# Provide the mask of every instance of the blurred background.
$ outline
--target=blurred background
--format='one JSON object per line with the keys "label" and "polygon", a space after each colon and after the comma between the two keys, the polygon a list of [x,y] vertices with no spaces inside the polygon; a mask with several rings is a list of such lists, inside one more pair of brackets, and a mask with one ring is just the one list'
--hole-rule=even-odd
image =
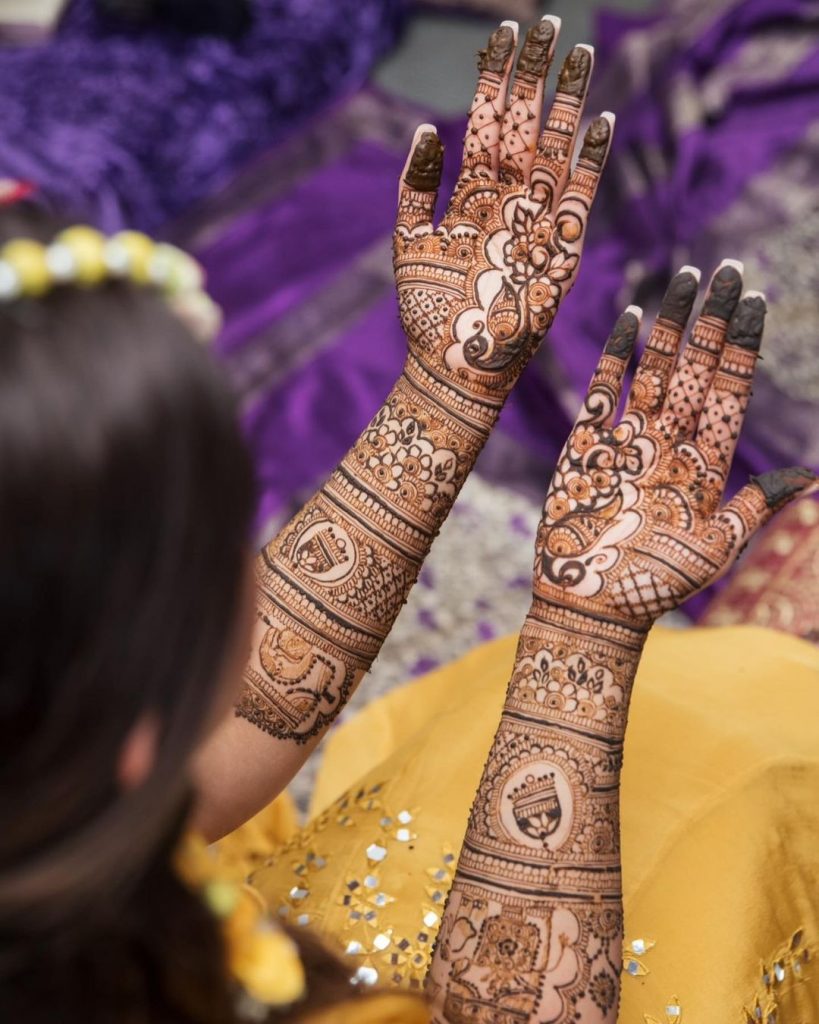
{"label": "blurred background", "polygon": [[[531,24],[548,8],[531,0],[0,0],[0,179],[31,182],[38,201],[109,230],[132,226],[187,246],[203,263],[226,319],[216,354],[241,397],[243,421],[259,469],[259,536],[266,539],[328,474],[378,406],[400,369],[404,353],[391,272],[390,241],[398,178],[415,125],[433,119],[447,145],[447,188],[455,176],[465,119],[476,81],[475,53],[503,17]],[[819,272],[814,254],[819,231],[819,4],[811,0],[553,0],[547,10],[563,19],[558,60],[578,41],[595,43],[597,66],[586,111],[614,110],[618,119],[612,154],[596,206],[578,283],[505,411],[373,673],[367,696],[454,657],[484,639],[517,629],[528,602],[532,539],[547,481],[609,327],[625,305],[637,301],[652,317],[667,278],[684,262],[700,266],[706,277],[723,256],[745,261],[747,286],[766,290],[770,305],[764,355],[732,482],[736,487],[755,472],[796,463],[819,469]],[[819,505],[802,501],[764,535],[726,586],[696,598],[685,613],[704,622],[758,621],[819,639]]]}

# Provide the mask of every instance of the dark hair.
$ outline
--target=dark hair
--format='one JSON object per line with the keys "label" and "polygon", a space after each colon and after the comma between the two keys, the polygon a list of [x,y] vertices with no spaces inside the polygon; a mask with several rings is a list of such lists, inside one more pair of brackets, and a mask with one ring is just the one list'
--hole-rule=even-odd
{"label": "dark hair", "polygon": [[[205,911],[171,874],[168,853],[180,830],[189,793],[187,763],[207,723],[236,621],[253,513],[252,472],[231,399],[212,360],[156,293],[120,282],[89,290],[61,286],[42,299],[0,304],[0,909],[0,1020],[40,1021],[225,1020],[228,993],[216,929]],[[148,782],[127,794],[114,784],[120,750],[137,719],[153,713],[162,728],[157,762]],[[19,207],[0,212],[0,243],[13,235],[50,238],[56,227],[49,219]],[[184,985],[192,970],[198,985]]]}
{"label": "dark hair", "polygon": [[[209,715],[236,617],[253,507],[250,461],[237,426],[234,405],[214,364],[158,294],[117,282],[90,290],[62,286],[43,298],[0,305],[0,806],[0,1021],[44,1024],[231,1024],[235,1019],[234,993],[217,924],[203,902],[176,877],[170,861],[186,821],[191,794],[186,767]],[[348,969],[301,929],[293,933],[308,977],[308,995],[293,1011],[271,1012],[270,1020],[287,1021],[351,997]],[[151,712],[163,726],[159,755],[148,782],[122,794],[114,783],[120,750],[136,720]],[[59,226],[47,214],[19,205],[0,211],[0,244],[12,236],[51,240]]]}

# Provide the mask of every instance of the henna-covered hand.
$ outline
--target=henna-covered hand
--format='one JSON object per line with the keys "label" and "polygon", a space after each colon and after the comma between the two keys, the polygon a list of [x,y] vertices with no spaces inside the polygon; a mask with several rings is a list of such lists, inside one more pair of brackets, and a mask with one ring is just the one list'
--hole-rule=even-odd
{"label": "henna-covered hand", "polygon": [[748,291],[742,298],[741,264],[727,260],[717,270],[687,345],[679,355],[680,342],[697,293],[698,271],[685,267],[670,283],[635,376],[623,417],[615,419],[622,385],[639,329],[639,311],[632,306],[620,317],[608,341],[579,416],[559,460],[546,501],[537,540],[534,586],[535,598],[642,628],[727,572],[755,531],[782,505],[815,486],[814,473],[798,467],[771,472],[755,478],[723,506],[723,493],[752,388],[752,379],[761,341],[766,307],[762,295]]}
{"label": "henna-covered hand", "polygon": [[433,218],[444,150],[432,125],[419,128],[401,181],[394,253],[401,317],[412,355],[431,375],[499,407],[552,322],[560,302],[575,281],[589,212],[610,144],[614,118],[609,112],[591,121],[574,171],[571,165],[593,63],[593,50],[586,46],[575,46],[562,67],[552,108],[541,132],[544,83],[554,52],[560,19],[548,16],[528,31],[512,81],[517,25],[506,21],[491,36],[487,49],[479,54],[480,78],[469,118],[460,175],[444,218],[436,229]]}

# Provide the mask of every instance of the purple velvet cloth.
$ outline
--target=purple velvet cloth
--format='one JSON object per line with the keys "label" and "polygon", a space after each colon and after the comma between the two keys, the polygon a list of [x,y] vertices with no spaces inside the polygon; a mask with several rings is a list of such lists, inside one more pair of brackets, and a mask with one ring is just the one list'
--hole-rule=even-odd
{"label": "purple velvet cloth", "polygon": [[153,230],[224,185],[231,175],[324,103],[362,84],[376,58],[392,47],[403,19],[406,0],[254,0],[254,28],[238,44],[211,37],[193,38],[150,30],[126,31],[96,15],[92,0],[73,0],[55,35],[41,45],[0,49],[0,175],[36,181],[47,201],[112,231],[124,225]]}

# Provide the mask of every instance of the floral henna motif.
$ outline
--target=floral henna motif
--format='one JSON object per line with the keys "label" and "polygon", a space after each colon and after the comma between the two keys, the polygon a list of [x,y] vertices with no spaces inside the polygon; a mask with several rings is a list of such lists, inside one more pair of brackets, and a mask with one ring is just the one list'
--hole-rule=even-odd
{"label": "floral henna motif", "polygon": [[650,416],[656,416],[661,409],[671,376],[675,368],[678,348],[696,296],[700,277],[696,268],[684,267],[671,281],[661,303],[658,316],[651,329],[644,354],[636,370],[626,411],[640,411]]}
{"label": "floral henna motif", "polygon": [[479,436],[474,428],[464,425],[428,398],[404,375],[385,404],[365,431],[343,464],[363,485],[369,484],[387,492],[384,496],[395,509],[431,533],[451,506],[467,475],[482,443],[483,430]]}

